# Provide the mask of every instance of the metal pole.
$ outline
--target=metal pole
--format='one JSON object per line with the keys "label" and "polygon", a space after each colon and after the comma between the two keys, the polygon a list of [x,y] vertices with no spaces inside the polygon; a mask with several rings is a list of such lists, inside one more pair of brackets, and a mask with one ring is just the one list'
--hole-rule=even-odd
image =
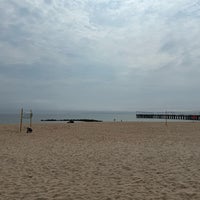
{"label": "metal pole", "polygon": [[21,109],[20,118],[20,133],[22,130],[22,125],[23,113],[23,108]]}
{"label": "metal pole", "polygon": [[30,128],[32,128],[32,118],[33,114],[32,116],[32,110],[30,110]]}

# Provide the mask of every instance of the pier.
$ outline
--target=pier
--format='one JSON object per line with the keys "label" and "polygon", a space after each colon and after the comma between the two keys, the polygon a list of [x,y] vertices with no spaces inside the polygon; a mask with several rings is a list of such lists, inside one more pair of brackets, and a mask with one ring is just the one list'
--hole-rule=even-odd
{"label": "pier", "polygon": [[162,119],[179,120],[200,120],[200,113],[196,113],[182,112],[136,112],[136,116],[137,118],[150,119]]}

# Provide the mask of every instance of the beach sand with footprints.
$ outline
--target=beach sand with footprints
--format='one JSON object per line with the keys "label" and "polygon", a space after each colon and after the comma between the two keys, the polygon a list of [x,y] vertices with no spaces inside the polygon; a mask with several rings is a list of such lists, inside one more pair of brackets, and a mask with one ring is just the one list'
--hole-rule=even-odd
{"label": "beach sand with footprints", "polygon": [[19,125],[0,125],[0,199],[5,200],[19,199],[40,200],[50,199],[77,200],[134,200],[168,200],[187,200],[200,199],[200,123],[196,122],[181,123],[171,122],[166,127],[165,123],[149,122],[118,122],[86,123],[82,122],[73,124],[65,123],[49,123],[33,124],[33,133],[26,134],[26,126],[19,134]]}

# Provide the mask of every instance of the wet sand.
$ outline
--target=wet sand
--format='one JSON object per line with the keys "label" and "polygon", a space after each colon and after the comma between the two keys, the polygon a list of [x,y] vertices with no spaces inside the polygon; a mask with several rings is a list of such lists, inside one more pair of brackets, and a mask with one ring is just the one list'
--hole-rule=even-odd
{"label": "wet sand", "polygon": [[123,122],[104,123],[76,123],[72,124],[62,123],[53,123],[33,124],[33,133],[26,135],[26,127],[20,134],[18,125],[0,125],[0,199],[5,200],[21,199],[38,200],[52,199],[75,200],[112,200],[116,199],[123,200],[168,200],[200,200],[200,123],[196,122],[192,122],[186,123],[182,122],[178,123],[172,122],[166,126],[165,123]]}

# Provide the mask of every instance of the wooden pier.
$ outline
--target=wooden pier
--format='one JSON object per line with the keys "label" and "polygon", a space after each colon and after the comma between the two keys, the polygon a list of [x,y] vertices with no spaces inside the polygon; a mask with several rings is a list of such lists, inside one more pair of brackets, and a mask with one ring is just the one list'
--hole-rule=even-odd
{"label": "wooden pier", "polygon": [[136,112],[136,116],[137,118],[156,119],[162,119],[179,120],[200,120],[200,113],[194,113],[184,112],[186,113],[182,112]]}

